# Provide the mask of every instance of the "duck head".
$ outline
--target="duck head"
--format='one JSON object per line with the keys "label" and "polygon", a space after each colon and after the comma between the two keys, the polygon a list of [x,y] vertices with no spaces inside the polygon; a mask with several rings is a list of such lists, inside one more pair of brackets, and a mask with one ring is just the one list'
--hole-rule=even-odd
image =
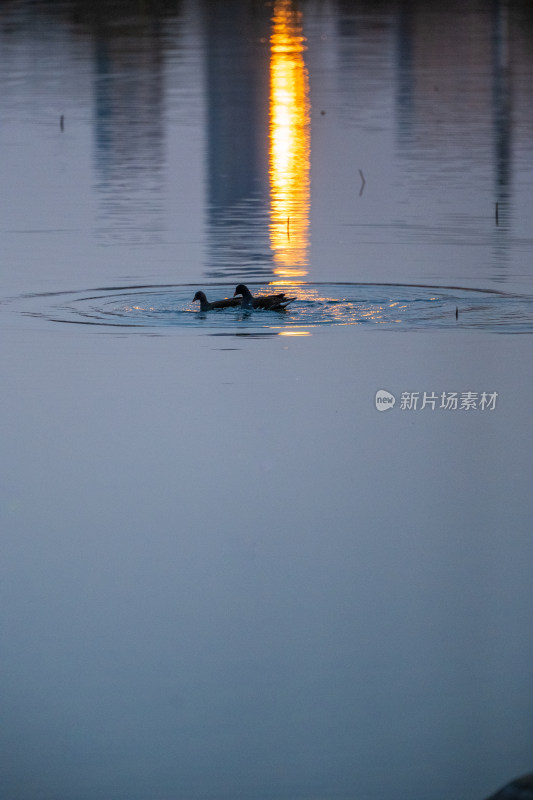
{"label": "duck head", "polygon": [[252,295],[248,287],[241,283],[236,288],[234,293],[234,297],[240,295],[242,296],[244,300],[252,300]]}

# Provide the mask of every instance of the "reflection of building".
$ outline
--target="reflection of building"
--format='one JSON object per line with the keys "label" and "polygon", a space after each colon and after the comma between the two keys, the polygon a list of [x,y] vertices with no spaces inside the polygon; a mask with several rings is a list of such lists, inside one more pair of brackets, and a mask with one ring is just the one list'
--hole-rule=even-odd
{"label": "reflection of building", "polygon": [[[484,166],[488,159],[494,163],[494,201],[498,209],[498,225],[495,231],[495,255],[500,262],[507,246],[504,231],[508,227],[511,174],[511,89],[508,62],[507,10],[502,0],[496,0],[487,7],[444,9],[408,2],[402,7],[398,20],[397,57],[397,111],[398,137],[401,151],[441,162],[445,153],[457,160],[467,163],[470,169]],[[492,72],[487,75],[485,69],[474,69],[476,65],[492,64]],[[461,65],[474,65],[468,71]],[[479,145],[485,138],[486,148]]]}
{"label": "reflection of building", "polygon": [[94,33],[95,66],[94,107],[95,163],[100,201],[99,228],[104,237],[142,241],[158,238],[163,226],[164,124],[164,52],[161,26],[156,18],[135,17],[114,22],[104,7],[95,6],[89,22]]}
{"label": "reflection of building", "polygon": [[207,194],[208,239],[207,270],[209,275],[216,277],[239,274],[264,276],[271,273],[267,217],[268,165],[268,44],[270,11],[268,7],[232,0],[223,3],[206,0],[204,6],[207,124]]}
{"label": "reflection of building", "polygon": [[243,274],[254,277],[301,274],[307,258],[309,199],[309,125],[307,75],[303,59],[304,46],[299,12],[294,11],[292,0],[276,0],[273,6],[256,7],[236,0],[228,3],[205,2],[208,128],[208,274],[216,277]]}
{"label": "reflection of building", "polygon": [[508,47],[508,23],[507,10],[501,2],[493,3],[492,57],[493,73],[492,97],[494,130],[494,154],[496,181],[495,179],[496,198],[499,203],[505,206],[509,198],[511,179],[511,95],[510,70]]}

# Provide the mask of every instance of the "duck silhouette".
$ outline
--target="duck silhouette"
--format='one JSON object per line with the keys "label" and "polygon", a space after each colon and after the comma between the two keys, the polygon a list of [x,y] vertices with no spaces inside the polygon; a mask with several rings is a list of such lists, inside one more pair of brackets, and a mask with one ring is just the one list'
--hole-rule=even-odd
{"label": "duck silhouette", "polygon": [[241,294],[242,298],[241,307],[244,309],[259,309],[281,311],[285,310],[288,305],[296,299],[295,297],[288,297],[283,293],[254,297],[247,286],[243,284],[240,284],[235,288],[234,297]]}
{"label": "duck silhouette", "polygon": [[200,301],[200,310],[203,312],[215,309],[222,309],[230,307],[241,306],[241,299],[237,297],[223,299],[211,302],[208,301],[204,292],[202,291],[197,291],[192,302]]}

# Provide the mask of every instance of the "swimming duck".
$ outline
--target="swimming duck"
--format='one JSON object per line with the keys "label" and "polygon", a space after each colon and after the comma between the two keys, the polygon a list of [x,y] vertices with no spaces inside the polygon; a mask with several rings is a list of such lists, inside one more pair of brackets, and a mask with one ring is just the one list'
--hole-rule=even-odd
{"label": "swimming duck", "polygon": [[494,794],[490,796],[487,800],[533,800],[533,773],[530,773],[514,780],[500,789]]}
{"label": "swimming duck", "polygon": [[203,312],[215,309],[221,309],[230,307],[241,306],[241,299],[236,297],[210,302],[208,301],[204,292],[202,291],[197,291],[192,302],[199,301],[201,310]]}
{"label": "swimming duck", "polygon": [[260,309],[281,311],[286,309],[289,304],[297,298],[294,297],[288,298],[284,293],[255,297],[254,298],[247,286],[240,284],[235,288],[234,297],[241,294],[242,298],[241,308],[246,309]]}

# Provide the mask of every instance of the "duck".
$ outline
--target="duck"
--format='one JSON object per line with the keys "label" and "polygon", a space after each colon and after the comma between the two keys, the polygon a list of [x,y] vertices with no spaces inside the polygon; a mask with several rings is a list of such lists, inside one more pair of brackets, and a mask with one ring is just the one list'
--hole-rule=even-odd
{"label": "duck", "polygon": [[241,307],[244,309],[259,309],[281,311],[285,310],[288,305],[296,299],[295,297],[288,297],[283,293],[254,297],[247,286],[240,284],[235,288],[234,297],[238,295],[242,295]]}
{"label": "duck", "polygon": [[203,312],[215,309],[222,309],[230,307],[241,306],[241,298],[236,297],[223,299],[217,301],[209,302],[204,292],[202,291],[197,291],[192,302],[200,301],[200,310]]}
{"label": "duck", "polygon": [[533,800],[533,773],[522,776],[510,782],[486,799],[488,800]]}

